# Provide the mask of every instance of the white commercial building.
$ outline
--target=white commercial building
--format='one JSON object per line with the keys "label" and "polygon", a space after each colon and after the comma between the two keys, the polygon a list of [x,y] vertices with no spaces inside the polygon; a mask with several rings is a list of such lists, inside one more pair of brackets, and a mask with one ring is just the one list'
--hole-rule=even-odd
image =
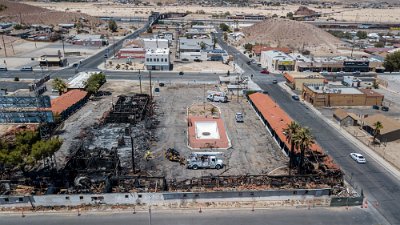
{"label": "white commercial building", "polygon": [[147,50],[146,54],[145,55],[145,65],[147,70],[170,70],[170,59],[169,48],[163,48],[165,49],[160,49],[150,50],[152,49]]}
{"label": "white commercial building", "polygon": [[152,39],[143,39],[144,43],[144,48],[147,50],[151,50],[162,49],[169,48],[169,44],[168,46],[169,41],[166,39],[154,38],[150,38]]}
{"label": "white commercial building", "polygon": [[202,50],[211,50],[213,47],[213,40],[210,38],[189,39],[187,38],[181,37],[180,39],[179,37],[179,52],[199,52]]}
{"label": "white commercial building", "polygon": [[295,61],[293,58],[286,54],[280,51],[270,50],[272,51],[262,51],[261,53],[260,62],[263,68],[267,68],[265,69],[270,70],[273,72],[278,71],[294,71]]}

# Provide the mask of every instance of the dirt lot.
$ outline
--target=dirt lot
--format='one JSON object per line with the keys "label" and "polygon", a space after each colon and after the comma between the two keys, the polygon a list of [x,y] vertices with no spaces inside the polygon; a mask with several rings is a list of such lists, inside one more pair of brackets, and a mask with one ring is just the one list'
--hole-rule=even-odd
{"label": "dirt lot", "polygon": [[[187,106],[193,103],[203,101],[204,85],[198,85],[184,86],[182,85],[174,85],[161,88],[160,95],[155,98],[157,106],[157,112],[160,116],[159,120],[161,121],[157,134],[159,141],[151,150],[154,152],[156,169],[160,171],[158,175],[164,175],[168,178],[185,179],[212,174],[215,175],[235,175],[267,173],[286,164],[286,158],[276,145],[248,103],[242,99],[238,102],[234,99],[228,103],[215,103],[221,110],[227,132],[232,144],[232,148],[223,152],[225,162],[227,166],[221,170],[189,170],[175,162],[170,162],[164,158],[164,150],[168,148],[173,147],[179,151],[183,156],[187,156],[191,151],[187,146],[186,130],[187,126],[186,121],[186,114]],[[235,112],[244,112],[244,123],[236,123],[234,118]],[[213,86],[207,86],[205,90],[212,90]]]}
{"label": "dirt lot", "polygon": [[203,62],[199,62],[179,63],[174,63],[174,71],[178,71],[195,72],[199,71],[203,72],[220,73],[226,73],[229,69],[232,73],[233,67],[229,65],[227,65],[219,61],[201,61]]}
{"label": "dirt lot", "polygon": [[[298,9],[299,5],[293,5],[269,6],[247,7],[206,7],[189,5],[173,6],[158,6],[136,7],[133,5],[127,5],[107,3],[107,6],[103,3],[69,3],[63,2],[59,3],[37,2],[28,2],[27,4],[44,7],[45,8],[65,12],[67,9],[71,12],[77,12],[77,11],[88,14],[92,16],[111,16],[115,15],[128,17],[132,16],[133,11],[135,16],[144,17],[148,15],[151,11],[164,12],[184,12],[188,11],[195,12],[201,10],[205,11],[207,14],[196,14],[204,18],[208,18],[212,14],[222,14],[229,11],[231,15],[240,14],[259,14],[269,16],[276,14],[279,16],[285,16],[289,12],[293,12]],[[343,6],[337,5],[330,8],[322,9],[316,8],[321,5],[308,5],[309,8],[328,15],[322,19],[333,18],[338,20],[376,22],[398,22],[400,13],[400,8],[396,7],[388,9],[361,9],[343,8]]]}

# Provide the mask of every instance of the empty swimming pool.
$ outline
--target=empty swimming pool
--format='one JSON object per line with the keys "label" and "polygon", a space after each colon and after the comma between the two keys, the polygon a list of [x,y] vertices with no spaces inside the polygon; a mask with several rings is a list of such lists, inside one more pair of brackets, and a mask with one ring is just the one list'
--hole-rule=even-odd
{"label": "empty swimming pool", "polygon": [[218,126],[216,121],[197,121],[199,122],[195,122],[195,126],[196,138],[199,139],[220,139],[219,131],[218,130]]}

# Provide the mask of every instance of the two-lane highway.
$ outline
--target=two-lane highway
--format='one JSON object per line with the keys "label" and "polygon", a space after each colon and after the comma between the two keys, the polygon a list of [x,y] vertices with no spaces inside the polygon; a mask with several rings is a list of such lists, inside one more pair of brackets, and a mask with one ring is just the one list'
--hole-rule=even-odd
{"label": "two-lane highway", "polygon": [[268,91],[271,97],[295,120],[301,124],[310,128],[317,141],[329,155],[331,155],[334,159],[341,167],[346,175],[346,179],[358,189],[363,191],[369,202],[374,204],[377,209],[392,225],[400,225],[400,181],[393,176],[373,159],[367,157],[367,164],[358,164],[349,157],[349,153],[354,152],[362,152],[362,150],[350,142],[341,134],[335,130],[325,121],[319,117],[310,109],[305,105],[297,101],[293,101],[287,92],[283,90],[277,85],[270,82],[281,75],[273,75],[269,76],[258,73],[255,73],[253,67],[246,64],[248,58],[232,47],[225,44],[220,35],[217,35],[219,44],[230,54],[236,56],[237,64],[244,64],[243,68],[247,74],[254,74],[253,80],[264,90]]}

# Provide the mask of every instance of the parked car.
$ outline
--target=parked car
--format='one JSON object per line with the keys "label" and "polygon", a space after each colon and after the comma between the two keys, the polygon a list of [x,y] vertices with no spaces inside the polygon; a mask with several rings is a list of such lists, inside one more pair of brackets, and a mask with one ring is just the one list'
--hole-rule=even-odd
{"label": "parked car", "polygon": [[351,74],[356,75],[360,75],[362,73],[359,71],[355,71]]}
{"label": "parked car", "polygon": [[236,122],[240,123],[243,122],[244,122],[243,115],[241,112],[237,112],[235,115],[235,118]]}
{"label": "parked car", "polygon": [[381,109],[383,111],[389,111],[389,107],[385,106],[382,106]]}
{"label": "parked car", "polygon": [[372,108],[378,110],[381,108],[377,105],[373,105]]}
{"label": "parked car", "polygon": [[326,70],[322,71],[319,73],[322,75],[328,75],[328,71],[324,71]]}
{"label": "parked car", "polygon": [[265,74],[269,74],[270,72],[268,70],[264,69],[260,71],[260,73]]}
{"label": "parked car", "polygon": [[180,70],[179,75],[184,75],[184,73],[185,72],[181,71]]}
{"label": "parked car", "polygon": [[33,71],[33,68],[30,66],[26,66],[24,67],[23,67],[19,70],[22,71]]}
{"label": "parked car", "polygon": [[366,163],[366,159],[364,158],[362,154],[358,153],[350,153],[350,157],[358,163]]}
{"label": "parked car", "polygon": [[250,65],[252,62],[253,61],[247,61],[247,65]]}
{"label": "parked car", "polygon": [[296,95],[292,95],[292,99],[296,101],[299,101],[301,99]]}
{"label": "parked car", "polygon": [[273,84],[277,84],[278,82],[276,79],[272,81]]}
{"label": "parked car", "polygon": [[202,60],[200,59],[194,59],[194,62],[202,62]]}
{"label": "parked car", "polygon": [[7,67],[3,66],[0,66],[0,71],[8,71]]}

